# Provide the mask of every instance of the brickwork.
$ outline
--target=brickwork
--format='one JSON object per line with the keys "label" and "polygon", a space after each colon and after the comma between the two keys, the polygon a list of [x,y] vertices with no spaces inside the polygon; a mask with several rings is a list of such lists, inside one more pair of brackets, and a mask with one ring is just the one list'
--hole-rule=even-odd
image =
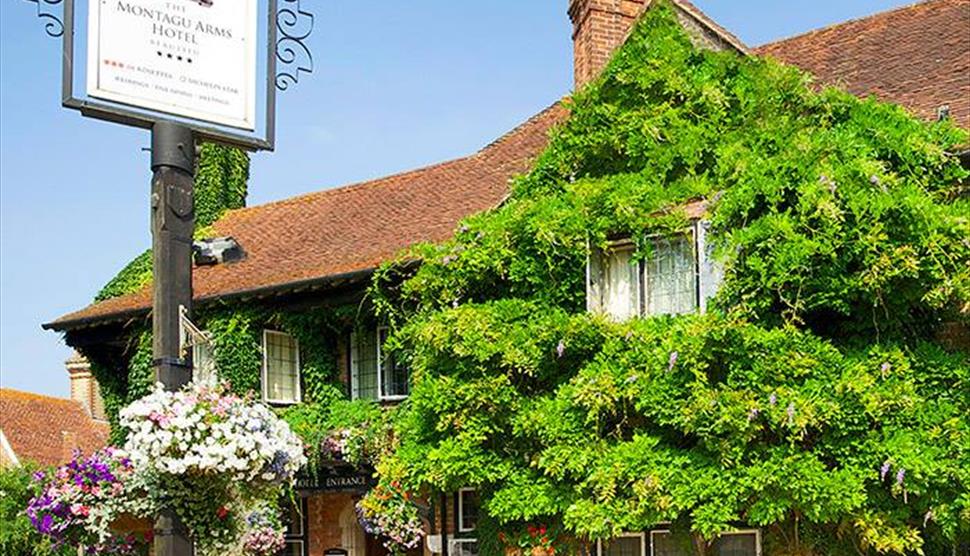
{"label": "brickwork", "polygon": [[80,403],[92,418],[102,421],[107,420],[99,385],[90,370],[90,365],[86,359],[76,353],[64,363],[69,376],[70,384],[70,398]]}
{"label": "brickwork", "polygon": [[570,0],[569,15],[573,23],[574,61],[574,74],[575,84],[578,88],[595,78],[607,63],[614,50],[623,43],[632,25],[643,8],[645,0]]}
{"label": "brickwork", "polygon": [[[326,549],[335,548],[347,548],[349,556],[355,556],[346,545],[350,532],[345,532],[341,524],[341,519],[346,511],[353,512],[354,499],[350,494],[340,493],[310,496],[307,501],[307,518],[310,556],[322,556]],[[363,556],[362,546],[357,556]]]}
{"label": "brickwork", "polygon": [[[573,23],[574,59],[574,76],[577,89],[596,78],[608,62],[613,53],[626,39],[633,25],[649,4],[651,0],[569,0],[569,15]],[[689,2],[680,0],[673,5],[679,21],[698,47],[714,50],[733,48],[743,52],[748,51],[739,40],[712,21]]]}

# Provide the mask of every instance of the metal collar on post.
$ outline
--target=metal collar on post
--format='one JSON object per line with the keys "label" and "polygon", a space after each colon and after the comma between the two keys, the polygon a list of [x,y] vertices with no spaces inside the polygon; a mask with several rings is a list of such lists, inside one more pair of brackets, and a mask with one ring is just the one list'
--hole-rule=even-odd
{"label": "metal collar on post", "polygon": [[152,130],[151,167],[154,171],[162,167],[170,167],[179,169],[193,176],[195,168],[194,162],[195,156],[194,148],[195,144],[192,130],[187,126],[173,122],[163,120],[155,123]]}

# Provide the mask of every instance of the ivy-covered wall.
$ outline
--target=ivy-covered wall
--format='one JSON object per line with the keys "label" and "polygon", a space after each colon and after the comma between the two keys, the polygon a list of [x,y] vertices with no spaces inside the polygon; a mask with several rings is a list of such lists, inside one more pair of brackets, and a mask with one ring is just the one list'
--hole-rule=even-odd
{"label": "ivy-covered wall", "polygon": [[[569,101],[571,116],[501,208],[466,219],[451,242],[416,247],[403,259],[424,261],[415,273],[389,263],[378,275],[371,293],[383,318],[398,325],[390,344],[411,357],[412,395],[395,417],[394,437],[400,443],[377,463],[382,487],[365,502],[390,513],[387,491],[419,493],[478,487],[491,532],[510,540],[531,524],[543,523],[578,539],[604,539],[669,523],[693,554],[709,553],[716,535],[743,524],[762,527],[771,555],[943,554],[970,536],[970,363],[967,356],[936,341],[941,322],[968,321],[970,302],[970,200],[954,193],[969,174],[952,154],[969,143],[967,133],[948,123],[922,123],[898,107],[815,86],[803,72],[767,60],[695,49],[667,4],[656,2],[599,79]],[[677,233],[687,225],[686,202],[707,199],[715,256],[725,268],[725,280],[707,315],[644,316],[621,324],[585,311],[585,265],[590,246],[603,247],[614,237],[636,239],[639,259],[651,256],[646,235]],[[482,554],[501,554],[506,544],[490,538],[480,546]]]}
{"label": "ivy-covered wall", "polygon": [[[245,207],[249,173],[249,158],[246,153],[238,149],[210,143],[201,143],[195,177],[195,220],[197,235],[205,235],[207,228],[217,221],[227,210]],[[152,274],[151,253],[149,249],[136,257],[102,288],[95,297],[95,302],[123,295],[139,289],[150,282]]]}

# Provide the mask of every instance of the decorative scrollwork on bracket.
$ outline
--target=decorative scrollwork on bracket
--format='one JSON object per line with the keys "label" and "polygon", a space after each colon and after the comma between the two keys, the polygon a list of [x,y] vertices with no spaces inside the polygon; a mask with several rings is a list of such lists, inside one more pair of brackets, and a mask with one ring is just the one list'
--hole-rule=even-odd
{"label": "decorative scrollwork on bracket", "polygon": [[284,69],[278,70],[275,80],[277,88],[282,91],[287,90],[290,85],[298,82],[301,73],[313,73],[313,61],[312,54],[306,42],[313,30],[314,18],[313,14],[300,8],[300,0],[279,0],[277,15],[277,26],[279,35],[276,46],[276,57]]}
{"label": "decorative scrollwork on bracket", "polygon": [[63,0],[26,0],[37,5],[37,16],[44,24],[45,31],[47,35],[54,38],[58,38],[62,36],[64,32],[64,25],[61,14],[57,7],[62,4]]}

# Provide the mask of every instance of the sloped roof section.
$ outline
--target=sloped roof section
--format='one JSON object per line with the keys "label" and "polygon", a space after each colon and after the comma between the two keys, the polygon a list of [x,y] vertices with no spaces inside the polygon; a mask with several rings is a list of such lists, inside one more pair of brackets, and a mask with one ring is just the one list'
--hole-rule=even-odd
{"label": "sloped roof section", "polygon": [[108,423],[92,419],[80,403],[69,399],[51,397],[4,388],[0,390],[0,429],[20,463],[31,462],[44,466],[58,465],[69,460],[75,448],[86,454],[104,447],[108,444],[110,428]]}
{"label": "sloped roof section", "polygon": [[[471,156],[359,184],[322,191],[228,213],[214,225],[214,235],[234,237],[248,254],[242,262],[193,269],[195,300],[201,302],[223,297],[256,295],[268,290],[289,291],[359,278],[415,242],[446,240],[463,217],[497,206],[507,193],[509,179],[525,171],[546,145],[549,129],[566,118],[567,108],[557,103]],[[957,124],[970,130],[970,0],[930,0],[917,4],[829,27],[753,49],[754,54],[770,56],[814,74],[823,83],[839,86],[858,96],[873,94],[883,100],[903,105],[922,118],[934,120],[941,105],[948,105]],[[49,329],[66,330],[142,316],[151,308],[151,286],[133,294],[103,301],[44,325]],[[744,53],[753,52],[687,0],[673,0],[675,7],[720,42]]]}
{"label": "sloped roof section", "polygon": [[955,124],[970,130],[970,0],[929,0],[898,9],[835,25],[756,48],[754,53],[772,57],[810,72],[825,84],[839,86],[858,96],[874,95],[880,99],[905,106],[922,119],[936,120],[939,107],[948,105]]}
{"label": "sloped roof section", "polygon": [[[302,287],[339,277],[370,271],[408,246],[425,241],[441,241],[449,238],[462,218],[497,206],[506,196],[510,178],[527,170],[532,160],[546,147],[549,129],[566,116],[566,109],[557,103],[471,156],[359,184],[307,194],[263,205],[230,211],[213,226],[214,236],[232,236],[246,252],[246,258],[239,262],[194,268],[193,275],[194,296],[197,302],[288,286]],[[47,324],[46,328],[64,330],[106,321],[131,318],[149,311],[152,294],[150,285],[135,293],[101,302]]]}

